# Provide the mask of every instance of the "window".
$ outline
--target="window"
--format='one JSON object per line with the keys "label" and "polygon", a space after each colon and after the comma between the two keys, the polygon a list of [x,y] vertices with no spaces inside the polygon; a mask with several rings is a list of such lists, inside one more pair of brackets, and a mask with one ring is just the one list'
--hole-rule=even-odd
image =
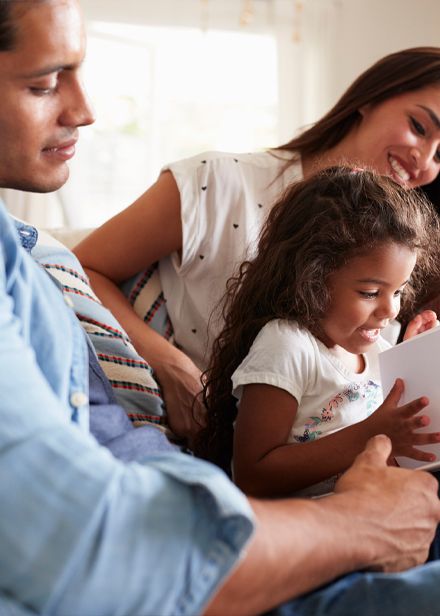
{"label": "window", "polygon": [[89,27],[87,56],[84,68],[84,81],[95,107],[97,120],[94,126],[82,129],[76,157],[71,163],[71,179],[62,192],[68,222],[74,226],[96,226],[128,205],[154,181],[163,164],[210,149],[230,151],[248,151],[277,145],[278,135],[278,117],[277,50],[275,38],[268,34],[195,29],[136,26],[112,23],[91,22]]}

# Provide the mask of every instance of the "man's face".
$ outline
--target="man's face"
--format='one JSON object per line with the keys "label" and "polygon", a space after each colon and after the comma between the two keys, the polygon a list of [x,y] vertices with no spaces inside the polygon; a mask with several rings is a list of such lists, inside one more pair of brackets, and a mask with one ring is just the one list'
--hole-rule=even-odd
{"label": "man's face", "polygon": [[85,42],[84,28],[77,0],[47,0],[46,2],[15,4],[11,10],[17,33],[14,49],[0,53],[0,85],[1,93],[0,116],[0,186],[36,192],[46,192],[56,190],[64,184],[69,174],[67,162],[75,154],[75,144],[78,138],[78,127],[92,123],[94,118],[79,77],[79,69],[84,56]]}

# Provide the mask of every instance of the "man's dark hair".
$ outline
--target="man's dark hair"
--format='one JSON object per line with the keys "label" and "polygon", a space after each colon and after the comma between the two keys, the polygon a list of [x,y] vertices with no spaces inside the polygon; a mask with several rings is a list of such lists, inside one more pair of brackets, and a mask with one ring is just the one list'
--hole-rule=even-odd
{"label": "man's dark hair", "polygon": [[12,14],[12,9],[15,9],[19,7],[24,10],[31,8],[35,3],[44,1],[46,0],[0,0],[0,52],[5,51],[9,51],[13,49],[16,42],[17,29],[15,21],[17,16]]}
{"label": "man's dark hair", "polygon": [[14,43],[15,35],[15,27],[10,15],[11,11],[12,1],[14,0],[0,0],[0,51],[6,51],[12,49]]}

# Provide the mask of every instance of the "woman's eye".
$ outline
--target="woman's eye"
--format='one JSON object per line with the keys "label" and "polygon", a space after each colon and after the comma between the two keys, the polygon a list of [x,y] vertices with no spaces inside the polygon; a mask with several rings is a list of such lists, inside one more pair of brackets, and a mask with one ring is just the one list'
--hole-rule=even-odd
{"label": "woman's eye", "polygon": [[418,134],[423,136],[427,133],[426,132],[423,125],[414,118],[415,117],[410,116],[410,121],[413,128]]}
{"label": "woman's eye", "polygon": [[440,150],[437,150],[434,156],[435,161],[439,163],[440,163]]}

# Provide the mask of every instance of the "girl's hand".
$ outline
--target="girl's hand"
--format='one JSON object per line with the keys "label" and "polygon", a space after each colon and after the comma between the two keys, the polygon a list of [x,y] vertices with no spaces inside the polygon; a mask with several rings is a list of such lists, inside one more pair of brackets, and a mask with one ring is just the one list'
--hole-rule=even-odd
{"label": "girl's hand", "polygon": [[437,320],[437,316],[435,312],[431,310],[424,310],[413,318],[408,324],[404,336],[403,340],[408,340],[416,335],[424,332],[435,327],[439,324]]}
{"label": "girl's hand", "polygon": [[366,420],[374,429],[376,434],[382,433],[387,435],[392,440],[392,456],[405,456],[419,461],[430,462],[437,460],[435,454],[420,450],[416,446],[440,443],[440,433],[420,433],[415,431],[429,425],[431,419],[426,415],[417,414],[429,404],[428,397],[419,398],[399,407],[398,404],[404,389],[403,379],[397,379],[389,394],[381,406]]}

